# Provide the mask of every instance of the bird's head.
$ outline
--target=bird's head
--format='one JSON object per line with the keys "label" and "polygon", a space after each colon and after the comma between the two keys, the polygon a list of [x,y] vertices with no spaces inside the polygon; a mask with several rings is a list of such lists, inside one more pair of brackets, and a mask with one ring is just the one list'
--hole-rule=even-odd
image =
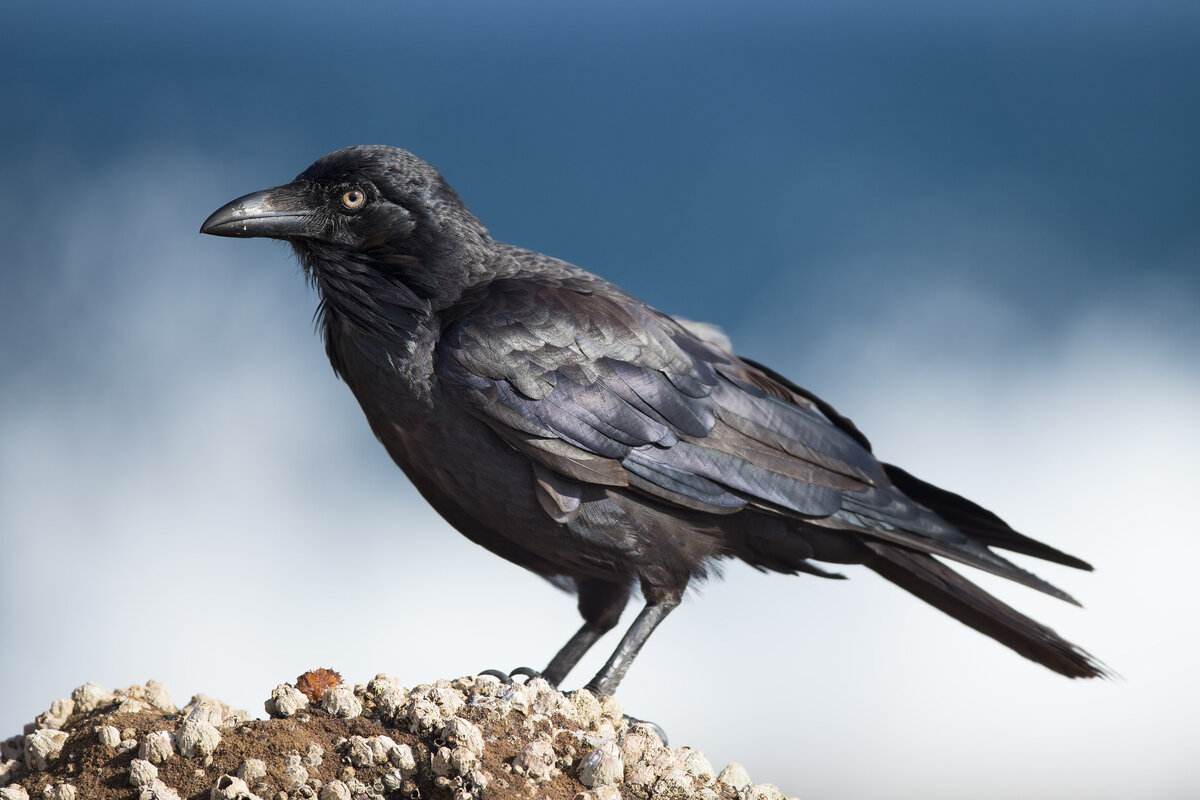
{"label": "bird's head", "polygon": [[269,237],[287,241],[294,247],[303,265],[320,281],[323,268],[352,262],[401,281],[421,294],[433,284],[465,280],[472,265],[485,262],[492,246],[485,230],[435,168],[407,151],[385,146],[357,146],[339,150],[322,157],[290,183],[245,195],[219,208],[201,225],[201,233],[233,237]]}

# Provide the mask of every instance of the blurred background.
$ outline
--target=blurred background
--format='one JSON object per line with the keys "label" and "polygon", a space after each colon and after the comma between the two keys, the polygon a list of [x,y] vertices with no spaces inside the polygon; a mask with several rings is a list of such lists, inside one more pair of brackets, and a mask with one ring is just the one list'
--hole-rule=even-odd
{"label": "blurred background", "polygon": [[[693,594],[655,635],[620,690],[628,711],[661,724],[673,738],[803,798],[1193,798],[1200,795],[1200,601],[1195,513],[1200,453],[1200,9],[1194,2],[863,2],[351,3],[57,3],[0,6],[0,584],[0,736],[8,736],[87,679],[111,687],[162,679],[180,703],[204,691],[259,713],[271,688],[309,668],[329,665],[359,683],[384,670],[413,684],[492,668],[541,667],[579,624],[572,598],[467,542],[431,512],[373,439],[350,393],[334,379],[311,321],[316,301],[283,244],[199,237],[197,227],[212,210],[243,193],[288,181],[322,153],[351,144],[388,143],[412,150],[438,166],[496,238],[547,252],[599,272],[665,311],[722,324],[738,348],[816,391],[860,424],[882,457],[997,511],[1017,528],[1095,563],[1094,575],[1043,564],[1033,568],[1083,601],[1086,611],[975,575],[1005,599],[1089,649],[1124,677],[1113,682],[1070,682],[1024,660],[863,571],[846,583],[758,574],[737,564]],[[611,635],[565,684],[582,685],[617,643]]]}

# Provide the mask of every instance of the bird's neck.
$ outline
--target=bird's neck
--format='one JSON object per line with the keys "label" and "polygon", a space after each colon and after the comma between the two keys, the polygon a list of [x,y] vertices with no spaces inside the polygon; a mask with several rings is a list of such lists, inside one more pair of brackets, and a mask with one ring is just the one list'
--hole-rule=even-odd
{"label": "bird's neck", "polygon": [[345,367],[335,355],[335,351],[347,352],[347,344],[378,365],[398,369],[409,362],[425,360],[422,352],[438,333],[440,312],[457,302],[467,288],[491,278],[493,253],[481,247],[468,252],[427,254],[422,258],[395,252],[348,253],[310,244],[295,249],[320,298],[318,317],[335,370],[343,375]]}

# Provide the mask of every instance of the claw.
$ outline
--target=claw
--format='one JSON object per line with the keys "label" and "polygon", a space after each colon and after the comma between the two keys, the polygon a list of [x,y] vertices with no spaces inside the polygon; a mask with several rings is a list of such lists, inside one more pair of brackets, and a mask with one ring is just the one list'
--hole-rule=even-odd
{"label": "claw", "polygon": [[497,678],[503,683],[510,686],[513,682],[512,678],[508,673],[495,669],[488,669],[482,671],[477,674],[477,677],[484,676],[489,676]]}
{"label": "claw", "polygon": [[644,725],[651,728],[661,740],[664,746],[669,746],[668,738],[663,728],[656,723],[646,720],[639,719],[626,714],[624,718],[629,725],[638,724]]}
{"label": "claw", "polygon": [[513,685],[516,677],[525,677],[526,681],[542,677],[542,674],[536,670],[526,667],[519,667],[512,670],[508,673],[495,669],[487,669],[476,674],[479,676],[489,676],[497,678],[503,683],[507,685]]}

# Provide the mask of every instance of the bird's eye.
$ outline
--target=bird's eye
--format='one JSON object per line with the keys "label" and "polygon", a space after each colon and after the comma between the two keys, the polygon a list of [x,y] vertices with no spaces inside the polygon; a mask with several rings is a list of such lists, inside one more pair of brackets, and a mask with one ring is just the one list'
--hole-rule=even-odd
{"label": "bird's eye", "polygon": [[366,200],[366,193],[360,189],[350,189],[341,196],[341,201],[345,208],[352,210],[356,210],[362,207]]}

